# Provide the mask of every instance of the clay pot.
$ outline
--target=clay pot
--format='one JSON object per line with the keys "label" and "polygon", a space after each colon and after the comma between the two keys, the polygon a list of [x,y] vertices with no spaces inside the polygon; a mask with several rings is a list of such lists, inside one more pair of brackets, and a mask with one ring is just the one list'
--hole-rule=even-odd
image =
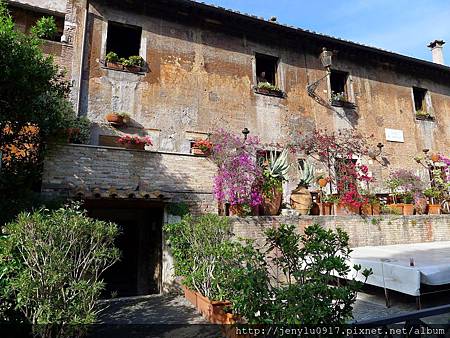
{"label": "clay pot", "polygon": [[434,162],[439,162],[440,158],[440,155],[436,153],[435,153],[431,155],[431,160]]}
{"label": "clay pot", "polygon": [[262,206],[263,210],[263,214],[269,216],[275,216],[279,214],[279,211],[281,207],[282,200],[283,194],[282,190],[277,187],[273,187],[271,197],[264,196],[263,198],[263,202]]}
{"label": "clay pot", "polygon": [[243,207],[241,206],[243,205],[230,205],[229,208],[229,215],[232,216],[237,216],[241,217],[245,216],[245,212]]}
{"label": "clay pot", "polygon": [[403,214],[403,210],[404,206],[403,204],[389,204],[388,207],[392,210],[396,212],[397,214],[401,215]]}
{"label": "clay pot", "polygon": [[427,208],[428,210],[428,214],[433,215],[440,215],[441,213],[441,206],[438,204],[429,204]]}
{"label": "clay pot", "polygon": [[380,204],[373,204],[372,207],[372,215],[380,215],[381,213],[381,208]]}
{"label": "clay pot", "polygon": [[291,205],[293,209],[297,210],[300,214],[301,215],[308,215],[312,204],[312,197],[307,187],[303,186],[301,186],[291,192]]}
{"label": "clay pot", "polygon": [[321,188],[323,188],[328,184],[328,180],[323,178],[321,180],[320,178],[317,182]]}
{"label": "clay pot", "polygon": [[109,123],[120,126],[120,125],[124,125],[124,117],[119,115],[115,113],[111,113],[106,115],[106,119]]}
{"label": "clay pot", "polygon": [[332,203],[326,202],[322,202],[324,203],[319,203],[320,209],[320,215],[326,215],[326,216],[334,214],[333,213],[333,208],[334,204]]}
{"label": "clay pot", "polygon": [[414,215],[414,205],[412,204],[403,204],[403,215],[407,216],[410,215]]}
{"label": "clay pot", "polygon": [[357,208],[340,203],[335,203],[334,206],[334,214],[337,216],[360,215],[360,208]]}
{"label": "clay pot", "polygon": [[367,203],[368,204],[363,204],[361,208],[361,214],[366,216],[370,216],[373,215],[372,205]]}
{"label": "clay pot", "polygon": [[123,70],[123,65],[119,63],[109,62],[107,62],[106,65],[107,68],[115,70]]}

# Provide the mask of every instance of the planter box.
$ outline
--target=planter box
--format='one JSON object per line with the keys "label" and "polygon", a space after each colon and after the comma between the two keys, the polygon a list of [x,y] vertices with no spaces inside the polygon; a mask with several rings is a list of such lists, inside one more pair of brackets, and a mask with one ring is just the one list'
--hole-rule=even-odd
{"label": "planter box", "polygon": [[259,94],[261,94],[271,96],[283,98],[285,97],[285,93],[283,91],[279,90],[264,89],[260,88],[255,88],[255,92]]}
{"label": "planter box", "polygon": [[430,204],[427,206],[428,214],[433,215],[440,215],[441,213],[441,206],[438,204]]}
{"label": "planter box", "polygon": [[195,306],[199,313],[201,313],[204,318],[213,324],[233,324],[237,323],[238,318],[232,314],[225,312],[225,308],[231,305],[231,303],[226,301],[222,302],[218,301],[212,301],[208,298],[184,286],[182,286],[186,300],[187,300],[194,306]]}
{"label": "planter box", "polygon": [[376,215],[380,215],[380,213],[381,209],[379,204],[372,205],[370,204],[366,204],[361,207],[361,214],[367,216]]}
{"label": "planter box", "polygon": [[333,208],[334,204],[332,203],[326,202],[322,202],[324,203],[319,203],[320,209],[320,215],[333,215]]}
{"label": "planter box", "polygon": [[396,212],[396,214],[402,215],[403,213],[403,209],[404,205],[402,204],[389,204],[388,207],[392,210]]}
{"label": "planter box", "polygon": [[403,215],[407,216],[408,215],[414,215],[414,205],[412,204],[403,204]]}
{"label": "planter box", "polygon": [[356,108],[356,105],[354,103],[346,101],[340,100],[331,100],[330,102],[332,106],[338,107],[342,107],[352,109]]}
{"label": "planter box", "polygon": [[359,215],[360,213],[360,209],[358,208],[353,207],[345,205],[340,203],[336,203],[335,205],[334,203],[334,213],[336,216],[340,216]]}
{"label": "planter box", "polygon": [[195,155],[202,156],[207,156],[210,154],[207,152],[205,152],[199,148],[195,147],[192,147],[191,149],[191,153]]}
{"label": "planter box", "polygon": [[122,64],[118,63],[110,62],[106,62],[106,67],[113,70],[120,70],[122,71],[124,67],[123,66]]}

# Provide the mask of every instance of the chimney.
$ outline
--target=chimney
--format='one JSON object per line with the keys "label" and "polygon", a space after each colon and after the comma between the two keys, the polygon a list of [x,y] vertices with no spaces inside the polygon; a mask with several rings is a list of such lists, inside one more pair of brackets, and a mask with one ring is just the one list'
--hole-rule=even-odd
{"label": "chimney", "polygon": [[432,61],[435,63],[439,64],[444,65],[443,46],[446,43],[442,40],[435,40],[428,45],[429,48],[431,48],[432,54]]}

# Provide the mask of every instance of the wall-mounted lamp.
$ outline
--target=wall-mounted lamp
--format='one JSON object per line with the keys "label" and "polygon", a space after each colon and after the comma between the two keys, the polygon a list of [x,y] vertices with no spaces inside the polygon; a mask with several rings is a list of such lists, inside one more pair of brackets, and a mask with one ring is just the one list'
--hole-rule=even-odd
{"label": "wall-mounted lamp", "polygon": [[325,68],[328,70],[331,68],[333,59],[333,52],[326,49],[326,47],[323,47],[322,52],[320,55],[320,60],[324,68]]}
{"label": "wall-mounted lamp", "polygon": [[242,133],[244,136],[244,141],[246,141],[248,137],[248,135],[250,132],[248,128],[244,128],[242,131]]}
{"label": "wall-mounted lamp", "polygon": [[367,155],[373,159],[375,159],[381,155],[384,147],[384,143],[383,145],[380,141],[377,145],[378,150],[373,150],[368,152],[370,153]]}

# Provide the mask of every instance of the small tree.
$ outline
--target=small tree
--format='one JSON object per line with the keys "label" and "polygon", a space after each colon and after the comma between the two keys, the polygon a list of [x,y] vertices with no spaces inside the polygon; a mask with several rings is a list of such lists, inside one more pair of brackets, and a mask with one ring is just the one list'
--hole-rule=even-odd
{"label": "small tree", "polygon": [[[6,225],[0,243],[0,295],[2,302],[7,299],[24,317],[30,324],[45,324],[36,326],[42,336],[60,336],[64,334],[65,324],[90,324],[95,322],[99,310],[94,307],[105,285],[100,277],[103,272],[119,259],[119,251],[114,246],[114,241],[118,234],[118,229],[116,225],[88,218],[75,204],[52,212],[43,209],[32,213],[21,213],[15,221]],[[10,309],[0,308],[3,318]],[[55,326],[51,327],[46,324],[58,325],[59,329],[55,331]]]}

